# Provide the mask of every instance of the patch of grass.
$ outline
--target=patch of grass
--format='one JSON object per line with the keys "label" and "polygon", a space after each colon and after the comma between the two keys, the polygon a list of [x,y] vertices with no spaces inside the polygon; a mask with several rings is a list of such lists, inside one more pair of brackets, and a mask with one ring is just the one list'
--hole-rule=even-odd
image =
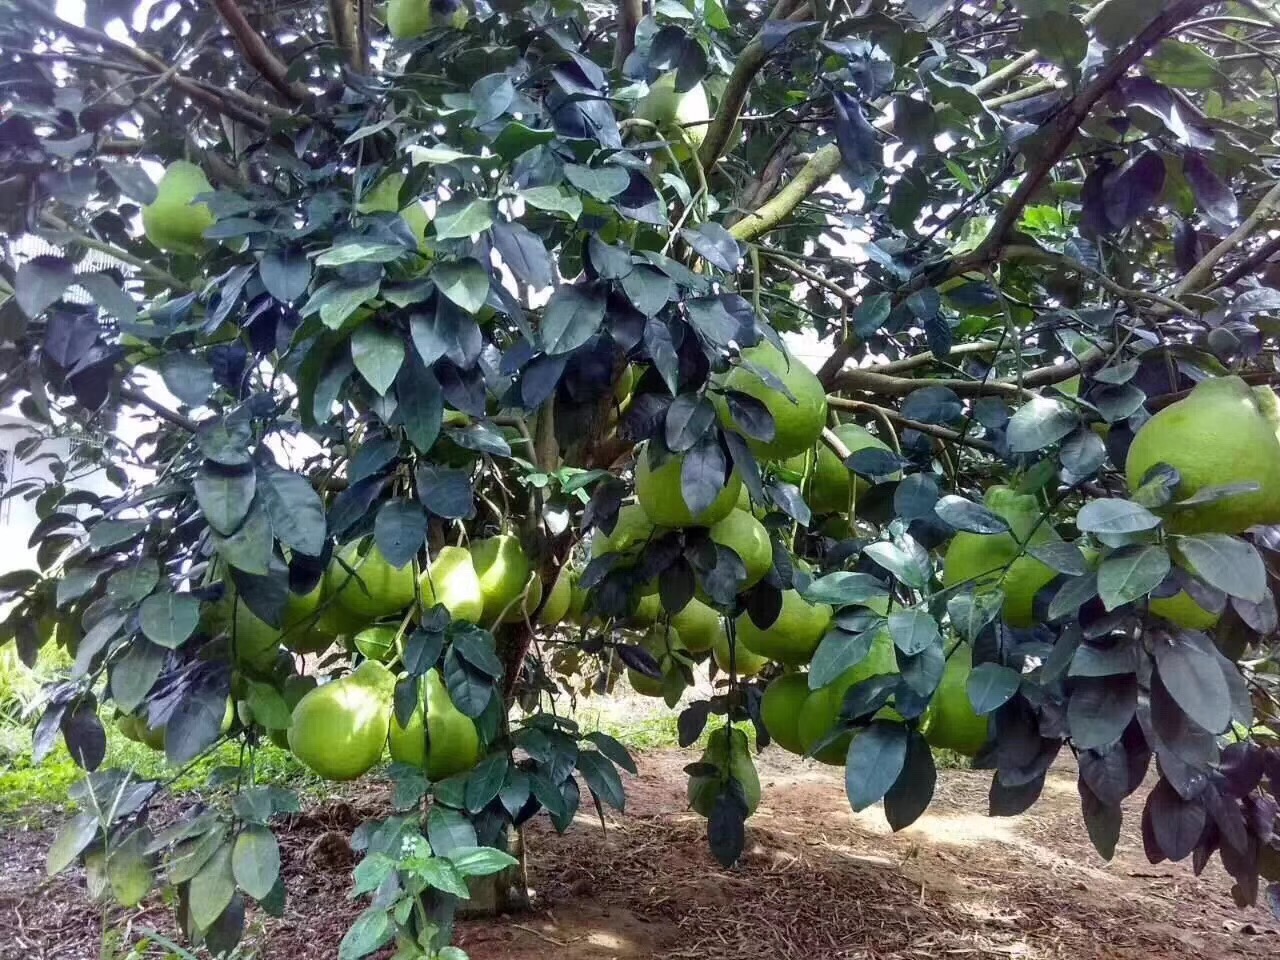
{"label": "patch of grass", "polygon": [[[66,794],[68,790],[84,774],[75,764],[61,742],[42,764],[33,764],[30,749],[30,732],[24,729],[9,727],[4,732],[4,752],[9,754],[8,762],[0,771],[0,823],[25,825],[52,814],[65,814],[75,807]],[[239,741],[226,741],[181,772],[167,765],[163,754],[126,738],[109,723],[106,728],[108,745],[103,767],[132,770],[138,779],[158,781],[173,793],[211,793],[211,783],[233,784],[228,769],[240,766],[241,746]],[[258,746],[253,757],[255,782],[296,788],[316,781],[314,776],[297,762],[292,754],[269,743]]]}

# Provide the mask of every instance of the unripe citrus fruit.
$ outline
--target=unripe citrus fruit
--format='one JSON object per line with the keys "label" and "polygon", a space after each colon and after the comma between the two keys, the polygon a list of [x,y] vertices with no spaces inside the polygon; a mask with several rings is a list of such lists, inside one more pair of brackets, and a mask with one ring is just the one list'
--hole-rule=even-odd
{"label": "unripe citrus fruit", "polygon": [[388,736],[395,679],[381,664],[368,660],[348,676],[316,688],[303,696],[294,709],[288,736],[290,748],[298,759],[321,777],[332,780],[352,780],[362,775],[378,763]]}
{"label": "unripe citrus fruit", "polygon": [[[797,359],[789,356],[767,341],[743,351],[743,360],[772,374],[788,389],[791,398],[743,365],[737,365],[721,379],[720,385],[726,389],[745,393],[764,403],[774,418],[775,437],[768,442],[747,438],[748,446],[762,459],[779,460],[804,452],[816,443],[826,422],[827,410],[826,393],[817,377]],[[711,395],[721,423],[727,429],[737,430],[724,395],[714,391]]]}
{"label": "unripe citrus fruit", "polygon": [[799,732],[799,713],[804,703],[810,695],[807,673],[789,673],[775,678],[767,687],[761,701],[761,719],[772,740],[784,749],[794,754],[804,754],[804,748]]}
{"label": "unripe citrus fruit", "polygon": [[801,666],[808,663],[830,624],[833,611],[827,604],[811,604],[793,590],[782,591],[782,606],[777,618],[768,628],[762,629],[755,624],[748,612],[744,612],[736,619],[737,639],[751,652],[789,666]]}
{"label": "unripe citrus fruit", "polygon": [[215,218],[205,203],[192,204],[195,197],[213,190],[202,169],[188,161],[176,161],[168,166],[158,185],[156,199],[142,208],[142,221],[146,236],[159,249],[171,252],[199,255],[205,246],[204,231],[214,224]]}
{"label": "unripe citrus fruit", "polygon": [[711,540],[734,551],[742,559],[748,576],[742,585],[744,589],[758,583],[773,567],[772,542],[764,525],[748,512],[735,508],[723,519],[711,526],[709,534]]}
{"label": "unripe citrus fruit", "polygon": [[415,599],[414,576],[412,564],[397,568],[387,561],[375,543],[370,543],[367,550],[361,555],[358,543],[352,542],[342,547],[326,572],[325,587],[327,594],[350,614],[372,620],[401,612]]}
{"label": "unripe citrus fruit", "polygon": [[647,445],[637,458],[635,474],[635,485],[638,502],[654,525],[672,527],[709,526],[723,519],[734,509],[742,483],[736,471],[731,472],[725,484],[710,506],[695,516],[686,504],[682,488],[681,473],[684,458],[680,455],[671,455],[656,468],[653,464],[650,449]]}
{"label": "unripe citrus fruit", "polygon": [[480,579],[474,565],[471,553],[465,548],[458,546],[445,546],[438,551],[419,578],[419,588],[424,606],[427,610],[439,603],[444,605],[453,620],[477,623],[481,620],[484,609],[484,595]]}
{"label": "unripe citrus fruit", "polygon": [[707,748],[700,758],[701,762],[710,764],[717,768],[717,774],[690,776],[687,792],[689,806],[704,817],[710,818],[723,784],[731,777],[741,783],[746,801],[748,817],[757,809],[761,794],[759,777],[752,760],[747,735],[742,731],[727,726],[716,729],[709,735]]}
{"label": "unripe citrus fruit", "polygon": [[472,768],[480,760],[480,739],[475,723],[454,705],[437,669],[431,669],[420,682],[422,698],[411,716],[407,727],[401,727],[393,715],[390,726],[389,749],[393,760],[424,769],[428,779],[435,782]]}
{"label": "unripe citrus fruit", "polygon": [[482,621],[491,624],[505,611],[518,610],[517,600],[523,596],[529,583],[530,565],[518,538],[508,533],[473,542],[469,548],[484,598]]}

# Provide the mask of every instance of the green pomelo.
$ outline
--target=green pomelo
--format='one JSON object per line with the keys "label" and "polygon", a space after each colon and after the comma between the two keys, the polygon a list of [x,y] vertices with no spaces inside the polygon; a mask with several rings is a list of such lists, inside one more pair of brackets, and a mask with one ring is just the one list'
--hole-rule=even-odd
{"label": "green pomelo", "polygon": [[747,736],[743,731],[725,726],[712,731],[708,739],[708,744],[699,761],[717,767],[718,775],[691,775],[687,789],[687,799],[690,807],[704,817],[710,818],[716,799],[721,792],[723,784],[731,777],[742,784],[749,817],[758,808],[761,792],[759,777],[752,760]]}
{"label": "green pomelo", "polygon": [[388,736],[395,679],[381,664],[368,660],[350,675],[319,687],[303,696],[294,709],[288,735],[289,746],[296,757],[319,776],[329,780],[344,781],[358,778],[378,763]]}
{"label": "green pomelo", "polygon": [[401,727],[393,714],[390,725],[389,746],[392,760],[424,769],[428,779],[434,782],[473,768],[480,759],[480,738],[473,720],[461,712],[453,703],[437,669],[431,669],[421,681],[422,699],[411,716],[407,727]]}
{"label": "green pomelo", "polygon": [[1170,532],[1189,534],[1208,532],[1237,533],[1254,525],[1280,523],[1280,442],[1277,438],[1278,421],[1275,396],[1270,391],[1254,392],[1241,378],[1230,376],[1203,381],[1185,398],[1161,410],[1137,432],[1128,451],[1125,468],[1129,490],[1137,490],[1149,470],[1160,462],[1175,468],[1181,476],[1176,498],[1182,501],[1206,488],[1246,483],[1258,483],[1258,490],[1181,510],[1165,507],[1166,527]]}
{"label": "green pomelo", "polygon": [[930,745],[934,747],[948,749],[969,757],[975,756],[988,741],[988,719],[975,713],[967,692],[967,682],[972,669],[972,649],[966,644],[954,652],[948,661],[941,681],[922,720],[921,731]]}
{"label": "green pomelo", "polygon": [[799,730],[799,716],[801,708],[810,695],[807,673],[789,673],[775,678],[766,688],[761,701],[761,719],[772,740],[784,749],[795,754],[804,754],[804,749]]}
{"label": "green pomelo", "polygon": [[798,667],[808,663],[830,624],[833,612],[831,607],[825,604],[811,604],[802,598],[796,590],[783,591],[781,609],[775,621],[766,629],[759,628],[745,611],[736,619],[737,639],[751,652],[786,665]]}
{"label": "green pomelo", "polygon": [[[292,724],[292,711],[306,694],[317,688],[318,684],[314,676],[293,675],[286,678],[283,683],[281,691],[282,696],[291,713],[290,724]],[[268,730],[268,737],[278,748],[289,750],[288,735],[288,727]]]}
{"label": "green pomelo", "polygon": [[560,624],[569,612],[572,598],[574,573],[567,562],[559,571],[540,613],[538,622],[547,627],[554,627]]}
{"label": "green pomelo", "polygon": [[543,588],[542,584],[535,573],[531,573],[519,602],[509,609],[503,618],[504,622],[514,623],[519,622],[532,621],[533,616],[542,600]]}
{"label": "green pomelo", "polygon": [[[669,627],[657,625],[650,628],[640,639],[638,645],[651,654],[657,662],[664,676],[677,668],[673,655],[678,653],[683,654],[688,652],[677,631]],[[645,696],[662,697],[664,684],[662,679],[653,678],[629,668],[627,672],[628,680],[635,691]]]}
{"label": "green pomelo", "polygon": [[636,104],[636,117],[654,124],[660,135],[681,144],[687,139],[694,149],[699,148],[706,137],[711,113],[705,89],[700,81],[683,93],[676,91],[676,71],[669,71],[650,84],[648,92]]}
{"label": "green pomelo", "polygon": [[639,504],[626,504],[621,507],[612,530],[607,534],[598,529],[594,532],[591,542],[591,555],[593,559],[609,553],[626,552],[645,543],[654,534],[655,528],[653,521]]}
{"label": "green pomelo", "polygon": [[386,25],[392,37],[398,40],[414,39],[432,28],[447,27],[459,29],[465,26],[471,16],[467,4],[454,0],[389,0],[386,9]]}
{"label": "green pomelo", "polygon": [[[785,385],[791,396],[771,385],[744,365],[737,365],[719,381],[724,388],[745,393],[764,403],[774,418],[775,437],[768,442],[747,438],[748,445],[758,457],[768,460],[781,460],[804,452],[817,442],[826,423],[827,411],[826,393],[816,375],[798,360],[782,352],[767,341],[743,351],[743,360],[772,374]],[[715,391],[711,396],[721,423],[726,429],[737,430],[724,395]]]}
{"label": "green pomelo", "polygon": [[367,621],[389,616],[403,611],[415,598],[415,583],[412,563],[398,568],[388,562],[374,543],[370,543],[366,552],[361,556],[358,543],[352,542],[342,547],[326,572],[325,590],[343,609],[354,617],[363,617]]}
{"label": "green pomelo", "polygon": [[[894,644],[886,628],[877,632],[867,656],[861,661],[840,674],[832,683],[811,693],[801,706],[797,721],[797,732],[802,748],[801,752],[806,753],[828,735],[837,722],[847,693],[853,686],[874,676],[897,673],[898,669]],[[850,731],[815,753],[815,759],[827,764],[843,765],[853,735]]]}
{"label": "green pomelo", "polygon": [[[769,662],[768,658],[752,653],[739,640],[733,651],[733,663],[739,676],[748,677],[757,675]],[[730,646],[727,634],[722,631],[713,641],[712,651],[716,664],[727,673],[730,669]]]}
{"label": "green pomelo", "polygon": [[168,166],[157,187],[156,199],[142,208],[142,222],[146,236],[157,248],[170,252],[199,255],[205,247],[204,232],[215,223],[215,218],[206,203],[191,203],[199,195],[212,192],[212,187],[202,170],[194,164],[186,161],[177,161]]}
{"label": "green pomelo", "polygon": [[1206,631],[1215,627],[1221,618],[1222,612],[1215,612],[1204,609],[1186,590],[1179,590],[1176,594],[1165,598],[1150,598],[1149,611],[1153,614],[1159,616],[1172,623],[1190,630]]}
{"label": "green pomelo", "polygon": [[403,172],[393,172],[380,179],[370,190],[365,193],[357,207],[357,211],[364,214],[383,212],[398,212],[418,241],[419,251],[427,250],[425,236],[429,223],[425,210],[417,198],[402,208],[398,208],[400,190],[407,178]]}
{"label": "green pomelo", "polygon": [[727,516],[710,527],[709,534],[711,540],[734,551],[742,559],[748,576],[741,587],[748,588],[760,581],[773,567],[772,545],[768,532],[762,523],[748,512],[734,508]]}
{"label": "green pomelo", "polygon": [[[1061,539],[1048,521],[1035,525],[1040,516],[1039,507],[1034,497],[1017,494],[1005,487],[991,487],[984,499],[986,506],[1009,523],[1010,532],[987,535],[962,532],[955,536],[948,547],[944,562],[943,585],[947,587],[971,581],[980,592],[998,587],[1005,593],[1003,610],[1006,621],[1013,626],[1028,627],[1034,624],[1034,601],[1037,593],[1057,576],[1054,570],[1027,553],[1019,557],[1020,542],[1029,537],[1032,546]],[[1000,573],[1010,565],[1002,580]]]}
{"label": "green pomelo", "polygon": [[470,551],[461,546],[445,546],[440,549],[419,578],[419,588],[424,606],[427,610],[438,604],[444,605],[453,620],[478,623],[483,616],[485,599],[480,578],[474,565]]}
{"label": "green pomelo", "polygon": [[482,618],[486,624],[493,624],[508,608],[517,609],[516,601],[524,595],[530,576],[530,565],[518,538],[508,533],[472,542],[470,550],[484,599]]}
{"label": "green pomelo", "polygon": [[[870,481],[853,473],[824,442],[816,445],[816,455],[813,448],[786,460],[783,465],[789,470],[805,476],[807,485],[804,489],[807,502],[814,514],[844,513],[871,488]],[[892,453],[888,446],[864,428],[856,424],[843,424],[833,431],[852,454],[869,447]]]}
{"label": "green pomelo", "polygon": [[710,506],[695,516],[686,504],[682,488],[681,473],[684,457],[673,454],[655,469],[651,464],[650,449],[646,446],[637,459],[635,474],[635,486],[638,503],[654,525],[670,527],[710,526],[725,518],[734,509],[743,482],[736,471],[730,473],[728,480]]}
{"label": "green pomelo", "polygon": [[681,611],[671,616],[670,621],[672,627],[676,629],[686,648],[691,652],[700,653],[710,650],[720,637],[724,636],[724,627],[722,618],[716,610],[693,596]]}

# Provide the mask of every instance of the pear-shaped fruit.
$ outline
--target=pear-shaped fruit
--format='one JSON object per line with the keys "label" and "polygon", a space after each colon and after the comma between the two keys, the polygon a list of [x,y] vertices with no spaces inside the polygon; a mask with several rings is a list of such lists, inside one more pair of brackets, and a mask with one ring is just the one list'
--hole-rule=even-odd
{"label": "pear-shaped fruit", "polygon": [[371,543],[362,556],[357,542],[353,542],[342,547],[326,572],[325,589],[345,610],[355,616],[371,620],[393,615],[402,611],[415,599],[414,573],[411,563],[398,568],[387,561],[375,543]]}
{"label": "pear-shaped fruit", "polygon": [[1204,608],[1185,590],[1179,590],[1175,595],[1162,598],[1152,597],[1149,602],[1149,612],[1188,630],[1207,631],[1216,626],[1222,615],[1222,609],[1216,612]]}
{"label": "pear-shaped fruit", "polygon": [[654,466],[650,447],[646,446],[636,460],[635,485],[638,502],[654,525],[671,527],[710,526],[725,518],[735,508],[742,482],[736,471],[731,472],[725,484],[710,506],[695,516],[686,504],[682,488],[681,474],[684,457],[680,455],[671,455],[658,466]]}
{"label": "pear-shaped fruit", "polygon": [[[775,434],[771,442],[747,438],[748,446],[762,459],[779,460],[799,454],[812,447],[819,439],[827,417],[826,393],[816,375],[800,361],[766,341],[742,352],[743,364],[737,365],[721,379],[720,385],[727,390],[743,392],[763,402],[774,418]],[[711,395],[721,423],[726,429],[737,430],[724,395],[714,391]],[[747,367],[747,363],[770,373],[787,388],[783,392]]]}
{"label": "pear-shaped fruit", "polygon": [[691,776],[688,784],[687,795],[689,806],[704,817],[710,818],[717,798],[730,778],[736,779],[742,786],[747,806],[748,816],[754,813],[758,806],[761,794],[760,781],[752,759],[747,736],[743,731],[726,726],[714,730],[709,736],[707,746],[699,761],[717,767],[717,773]]}
{"label": "pear-shaped fruit", "polygon": [[747,575],[742,588],[752,587],[773,568],[772,542],[764,525],[749,512],[734,508],[727,516],[710,527],[709,536],[711,540],[734,551],[743,561]]}
{"label": "pear-shaped fruit", "polygon": [[323,582],[323,577],[306,595],[290,592],[283,620],[281,642],[295,653],[318,653],[330,646],[333,640],[332,636],[319,632],[316,628],[319,618],[318,608],[324,599]]}
{"label": "pear-shaped fruit", "polygon": [[810,694],[807,673],[787,673],[770,682],[763,695],[760,707],[761,719],[772,740],[784,749],[794,754],[803,754],[804,750],[798,727],[800,710]]}
{"label": "pear-shaped fruit", "polygon": [[157,187],[156,199],[142,208],[142,221],[146,237],[159,249],[174,253],[200,254],[205,246],[204,231],[214,224],[215,218],[206,204],[191,202],[199,195],[212,192],[212,187],[202,170],[194,164],[186,161],[177,161],[168,166]]}
{"label": "pear-shaped fruit", "polygon": [[566,562],[560,569],[539,615],[539,623],[548,628],[554,627],[561,623],[569,612],[572,596],[574,572]]}
{"label": "pear-shaped fruit", "polygon": [[453,620],[478,623],[483,616],[485,599],[480,579],[475,567],[470,550],[459,546],[445,546],[440,549],[419,578],[419,588],[424,606],[428,609],[437,604],[444,605]]}
{"label": "pear-shaped fruit", "polygon": [[389,749],[393,760],[424,769],[428,779],[434,782],[473,768],[480,759],[480,739],[475,723],[454,705],[437,669],[431,669],[421,681],[422,700],[416,707],[406,727],[402,727],[393,715],[390,726]]}
{"label": "pear-shaped fruit", "polygon": [[1167,530],[1187,534],[1206,532],[1235,533],[1254,525],[1280,523],[1280,442],[1277,438],[1276,398],[1270,390],[1254,392],[1241,378],[1230,376],[1201,381],[1185,398],[1161,410],[1135,434],[1126,458],[1126,476],[1130,490],[1137,490],[1149,470],[1160,462],[1176,468],[1180,477],[1175,499],[1184,500],[1206,488],[1246,483],[1258,483],[1258,490],[1184,509],[1164,508]]}
{"label": "pear-shaped fruit", "polygon": [[[740,677],[751,677],[757,675],[769,662],[769,658],[752,653],[739,640],[733,650],[733,666]],[[729,672],[731,663],[729,639],[726,633],[722,631],[713,641],[712,652],[716,663],[722,671]]]}
{"label": "pear-shaped fruit", "polygon": [[649,85],[649,91],[637,103],[636,116],[655,125],[659,134],[681,144],[687,139],[694,149],[698,149],[706,138],[711,112],[704,85],[699,81],[686,91],[678,92],[676,88],[677,71],[668,71]]}
{"label": "pear-shaped fruit", "polygon": [[635,612],[627,618],[628,625],[644,626],[655,623],[664,615],[659,594],[655,593],[641,595],[636,605]]}
{"label": "pear-shaped fruit", "polygon": [[484,601],[482,621],[491,624],[510,607],[516,609],[515,602],[525,593],[530,577],[530,565],[518,538],[507,533],[471,543],[470,551],[475,569],[479,578]]}
{"label": "pear-shaped fruit", "polygon": [[[654,625],[640,639],[638,645],[652,655],[657,662],[664,676],[677,669],[676,655],[684,655],[688,653],[677,631],[668,626]],[[664,679],[650,677],[628,667],[627,673],[630,684],[636,692],[646,696],[661,697],[664,692]]]}
{"label": "pear-shaped fruit", "polygon": [[988,720],[974,711],[967,690],[967,682],[972,669],[972,649],[965,643],[950,656],[939,685],[922,720],[921,731],[931,746],[953,750],[966,756],[975,756],[988,741]]}
{"label": "pear-shaped fruit", "polygon": [[620,508],[613,529],[607,534],[601,529],[594,530],[591,541],[591,557],[595,558],[610,553],[626,552],[646,542],[654,535],[655,525],[643,508],[638,504],[626,504]]}
{"label": "pear-shaped fruit", "polygon": [[294,709],[288,735],[289,746],[299,760],[321,777],[332,780],[352,780],[364,774],[378,763],[388,736],[395,679],[385,667],[374,661],[366,661],[348,676],[319,687],[303,696]]}
{"label": "pear-shaped fruit", "polygon": [[782,592],[782,607],[775,621],[765,629],[758,628],[748,612],[741,613],[736,620],[738,641],[751,652],[789,666],[802,666],[808,663],[830,624],[833,612],[831,607],[825,604],[811,604],[796,591],[792,589]]}
{"label": "pear-shaped fruit", "polygon": [[[802,752],[806,753],[827,736],[838,721],[846,693],[855,685],[878,675],[897,673],[898,669],[893,641],[886,628],[878,631],[865,658],[839,675],[832,683],[810,693],[801,706],[797,719],[797,733],[802,746]],[[848,733],[829,743],[813,756],[820,762],[835,765],[844,764],[852,733]]]}
{"label": "pear-shaped fruit", "polygon": [[470,18],[471,10],[463,0],[389,0],[386,10],[386,20],[389,32],[395,39],[412,39],[433,28],[463,29]]}
{"label": "pear-shaped fruit", "polygon": [[282,631],[268,624],[256,616],[242,599],[233,599],[234,613],[228,628],[235,656],[239,662],[260,670],[267,669],[274,661],[281,642]]}
{"label": "pear-shaped fruit", "polygon": [[532,622],[538,607],[542,600],[543,590],[542,583],[535,573],[531,573],[519,602],[512,606],[503,617],[504,622],[518,623],[528,621]]}
{"label": "pear-shaped fruit", "polygon": [[[814,514],[844,513],[871,488],[870,481],[853,473],[825,443],[819,443],[816,447],[785,461],[784,466],[789,470],[803,474],[806,479],[805,493],[807,502]],[[852,454],[869,447],[892,453],[888,446],[864,428],[856,424],[843,424],[833,431]]]}
{"label": "pear-shaped fruit", "polygon": [[[1013,626],[1028,627],[1034,624],[1034,603],[1036,594],[1056,577],[1056,572],[1026,552],[1019,556],[1020,544],[1028,539],[1032,546],[1060,539],[1049,522],[1037,523],[1042,515],[1035,497],[1018,494],[1006,487],[996,485],[988,491],[984,499],[985,505],[1009,524],[1009,532],[986,535],[963,532],[957,534],[949,544],[944,563],[943,584],[948,587],[965,582],[974,582],[979,592],[997,587],[1003,589],[1005,597],[1003,610],[1006,621]],[[1009,570],[1001,576],[1007,564]]]}
{"label": "pear-shaped fruit", "polygon": [[701,653],[712,649],[716,642],[725,635],[723,620],[716,610],[695,597],[691,597],[685,607],[670,617],[670,625],[676,629],[686,648],[692,653]]}

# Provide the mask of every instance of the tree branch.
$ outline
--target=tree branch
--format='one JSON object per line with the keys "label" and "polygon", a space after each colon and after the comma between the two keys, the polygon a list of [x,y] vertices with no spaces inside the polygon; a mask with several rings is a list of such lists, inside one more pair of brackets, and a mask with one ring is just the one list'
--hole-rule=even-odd
{"label": "tree branch", "polygon": [[69,224],[49,212],[43,212],[40,219],[51,229],[68,235],[71,240],[89,249],[95,250],[136,268],[143,274],[176,290],[194,292],[197,288],[181,280],[146,260],[110,243],[96,239],[75,229]]}
{"label": "tree branch", "polygon": [[636,28],[644,16],[643,0],[618,0],[618,30],[614,52],[613,65],[615,70],[621,71],[627,58],[634,49]]}
{"label": "tree branch", "polygon": [[345,53],[348,64],[352,70],[362,73],[366,68],[365,48],[360,27],[359,0],[328,0],[330,30],[336,45]]}
{"label": "tree branch", "polygon": [[978,251],[989,259],[1018,221],[1024,209],[1075,139],[1077,129],[1086,120],[1096,103],[1154,46],[1177,25],[1210,4],[1213,0],[1171,0],[1125,48],[1117,53],[1088,85],[1067,104],[1051,123],[1054,128],[1052,135],[1001,211],[987,236]]}
{"label": "tree branch", "polygon": [[1237,264],[1225,274],[1207,287],[1204,292],[1209,292],[1215,289],[1229,287],[1267,261],[1272,256],[1280,251],[1280,235],[1271,238]]}
{"label": "tree branch", "polygon": [[1174,297],[1181,297],[1189,293],[1194,293],[1209,280],[1214,266],[1228,253],[1255,231],[1261,223],[1280,203],[1280,182],[1276,182],[1256,205],[1250,215],[1230,234],[1201,258],[1174,288],[1172,292]]}
{"label": "tree branch", "polygon": [[[979,80],[971,88],[973,93],[980,96],[997,88],[1005,81],[1014,79],[1036,62],[1040,55],[1040,50],[1032,49],[1016,58],[1004,67]],[[1092,23],[1112,0],[1100,0],[1081,17],[1081,22],[1086,26]]]}
{"label": "tree branch", "polygon": [[987,452],[994,452],[995,448],[991,442],[978,438],[963,436],[958,432],[949,428],[934,424],[921,422],[904,417],[894,409],[863,401],[829,396],[828,401],[829,406],[839,409],[852,411],[867,410],[910,429],[947,441],[960,443]]}
{"label": "tree branch", "polygon": [[[289,117],[290,113],[276,105],[255,99],[241,92],[208,87],[180,74],[172,74],[169,82],[194,102],[225,115],[257,130],[265,130],[269,126],[262,116]],[[103,49],[132,60],[157,75],[171,75],[173,68],[169,64],[140,48],[123,43],[102,32],[70,23],[57,16],[52,7],[46,7],[36,0],[15,0],[20,9],[51,27],[63,36],[74,41]]]}
{"label": "tree branch", "polygon": [[273,87],[289,100],[302,103],[309,96],[305,85],[287,80],[288,68],[246,18],[236,0],[212,0],[213,4],[236,40],[249,64]]}
{"label": "tree branch", "polygon": [[142,391],[132,386],[121,386],[119,393],[121,398],[150,409],[154,413],[161,419],[173,425],[194,433],[198,431],[200,425],[185,415],[170,410]]}
{"label": "tree branch", "polygon": [[826,183],[840,167],[842,161],[838,147],[834,143],[817,150],[791,181],[767,202],[732,226],[729,232],[738,240],[752,240],[772,229],[788,217],[803,200]]}

